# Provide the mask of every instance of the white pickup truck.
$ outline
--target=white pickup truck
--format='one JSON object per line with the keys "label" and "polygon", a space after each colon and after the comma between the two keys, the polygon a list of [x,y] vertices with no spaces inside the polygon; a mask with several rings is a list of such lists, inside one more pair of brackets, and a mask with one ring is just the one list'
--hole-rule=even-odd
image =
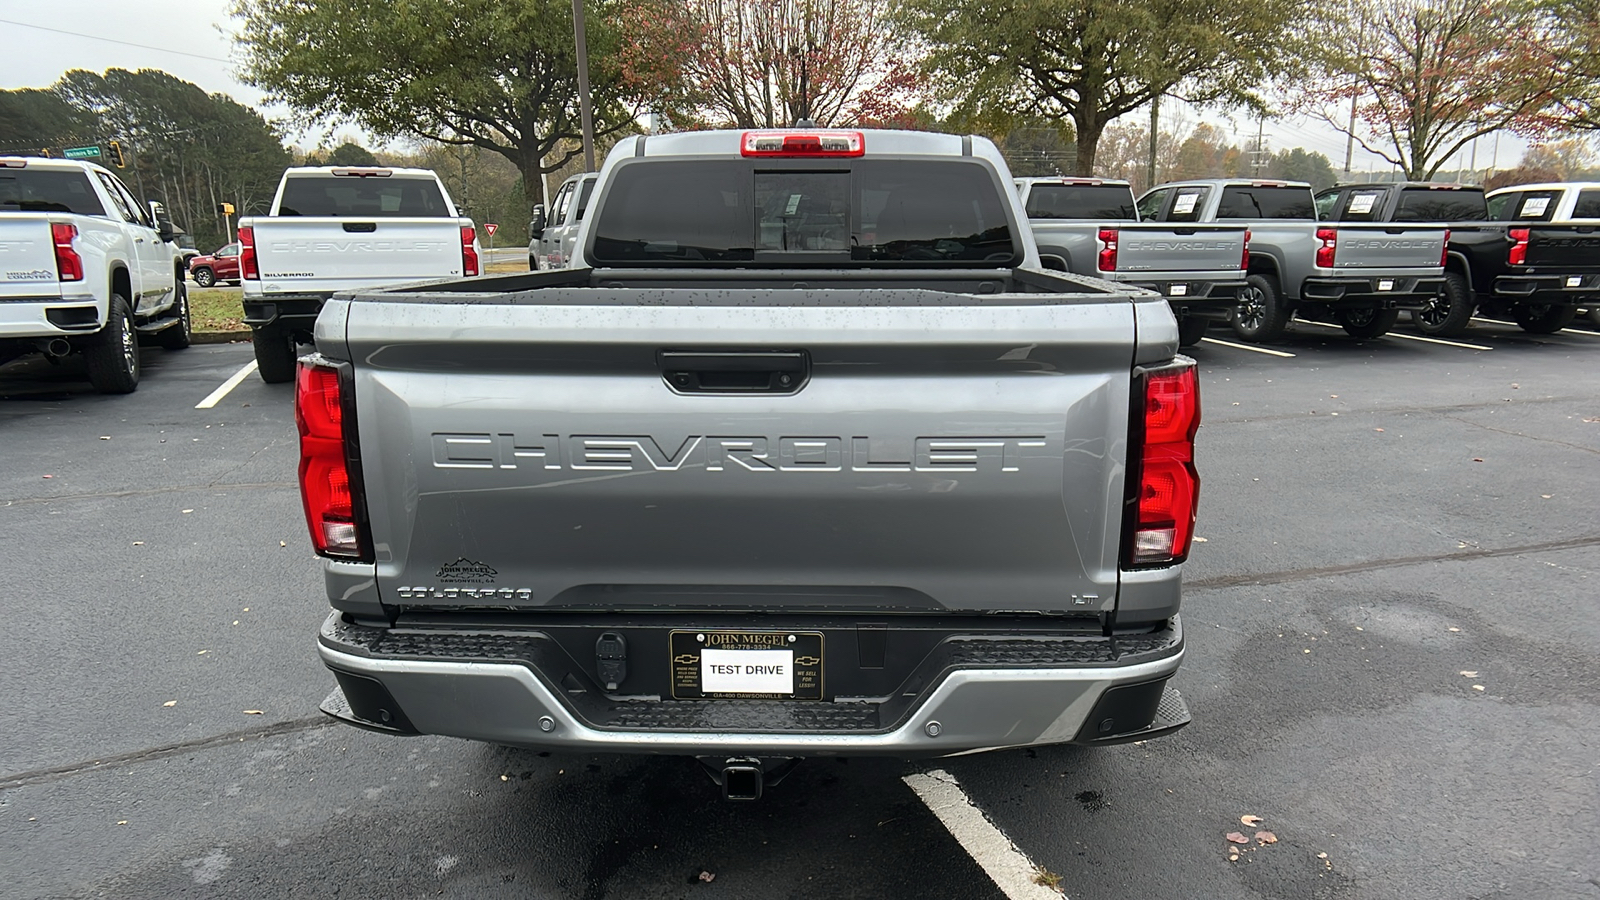
{"label": "white pickup truck", "polygon": [[312,328],[324,302],[336,292],[401,283],[480,275],[481,253],[473,220],[460,215],[434,171],[413,168],[292,167],[285,172],[267,216],[241,218],[238,230],[245,322],[251,326],[255,356],[261,378],[270,384],[293,380],[298,344],[312,342]]}
{"label": "white pickup truck", "polygon": [[172,240],[177,234],[158,204],[143,205],[113,173],[89,162],[0,156],[0,363],[36,351],[54,360],[76,352],[85,355],[90,382],[102,393],[129,393],[137,388],[140,372],[138,337],[147,336],[167,350],[188,347],[190,332],[182,253]]}

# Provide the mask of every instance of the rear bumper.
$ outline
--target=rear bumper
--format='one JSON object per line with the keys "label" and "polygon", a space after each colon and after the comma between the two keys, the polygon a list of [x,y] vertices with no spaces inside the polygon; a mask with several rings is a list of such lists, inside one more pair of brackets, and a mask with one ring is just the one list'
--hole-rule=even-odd
{"label": "rear bumper", "polygon": [[1358,277],[1311,277],[1302,282],[1301,301],[1322,304],[1334,309],[1345,308],[1420,309],[1444,288],[1443,274],[1423,276],[1375,273]]}
{"label": "rear bumper", "polygon": [[1499,276],[1495,280],[1492,293],[1498,299],[1515,303],[1532,303],[1579,306],[1600,296],[1600,274],[1524,274]]}
{"label": "rear bumper", "polygon": [[65,337],[98,332],[103,319],[102,304],[92,297],[37,296],[0,298],[0,339],[12,338]]}
{"label": "rear bumper", "polygon": [[353,725],[399,734],[436,734],[521,746],[577,752],[652,753],[682,755],[879,755],[913,758],[1051,743],[1114,743],[1159,736],[1188,724],[1188,711],[1166,682],[1182,663],[1183,640],[1177,619],[1165,631],[1133,638],[1065,639],[949,638],[919,671],[894,696],[823,701],[689,700],[613,696],[576,687],[573,674],[561,672],[554,642],[536,630],[509,636],[504,628],[480,633],[410,629],[403,634],[348,624],[335,612],[322,628],[318,652],[340,683],[323,710]]}
{"label": "rear bumper", "polygon": [[1238,292],[1247,284],[1242,270],[1234,277],[1218,279],[1216,273],[1186,272],[1135,274],[1128,273],[1118,274],[1115,280],[1119,283],[1153,291],[1165,297],[1176,313],[1211,318],[1226,318],[1236,305]]}
{"label": "rear bumper", "polygon": [[274,327],[310,331],[328,295],[314,294],[297,294],[269,297],[246,297],[243,301],[243,322],[253,328]]}

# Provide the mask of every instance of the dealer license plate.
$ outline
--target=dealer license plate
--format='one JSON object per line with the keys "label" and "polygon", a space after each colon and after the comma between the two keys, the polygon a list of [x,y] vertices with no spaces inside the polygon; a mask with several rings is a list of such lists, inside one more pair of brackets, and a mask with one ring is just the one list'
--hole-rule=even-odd
{"label": "dealer license plate", "polygon": [[811,632],[675,631],[670,634],[672,697],[676,699],[722,698],[727,699],[776,699],[821,700],[823,696],[823,634]]}
{"label": "dealer license plate", "polygon": [[1394,286],[1394,280],[1382,279],[1378,283],[1378,291],[1391,291]]}

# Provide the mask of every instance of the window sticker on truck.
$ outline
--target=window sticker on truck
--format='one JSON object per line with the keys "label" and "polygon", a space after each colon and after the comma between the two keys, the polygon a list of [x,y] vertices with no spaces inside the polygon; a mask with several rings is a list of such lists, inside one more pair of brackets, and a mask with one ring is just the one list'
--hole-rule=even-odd
{"label": "window sticker on truck", "polygon": [[1519,217],[1534,218],[1542,216],[1548,207],[1551,197],[1531,197],[1526,200],[1519,213]]}

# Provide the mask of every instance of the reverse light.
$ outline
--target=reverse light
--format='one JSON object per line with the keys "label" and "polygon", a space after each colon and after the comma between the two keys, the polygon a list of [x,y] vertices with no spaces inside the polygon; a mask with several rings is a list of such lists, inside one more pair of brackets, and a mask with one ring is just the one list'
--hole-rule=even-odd
{"label": "reverse light", "polygon": [[1117,269],[1119,230],[1114,228],[1101,228],[1098,232],[1098,239],[1101,245],[1097,258],[1097,270],[1104,272],[1113,272]]}
{"label": "reverse light", "polygon": [[1508,235],[1513,242],[1509,250],[1508,263],[1512,265],[1525,265],[1527,253],[1531,235],[1531,228],[1512,228],[1508,230]]}
{"label": "reverse light", "polygon": [[245,279],[256,280],[260,278],[256,252],[253,239],[253,226],[240,226],[237,230],[237,236],[240,247],[240,258],[241,276]]}
{"label": "reverse light", "polygon": [[478,252],[475,246],[476,236],[474,226],[462,226],[460,230],[463,271],[464,276],[478,276],[480,268]]}
{"label": "reverse light", "polygon": [[746,131],[742,135],[741,154],[746,157],[859,157],[864,155],[864,133],[856,131]]}
{"label": "reverse light", "polygon": [[51,228],[55,259],[58,272],[58,280],[63,282],[82,281],[84,276],[83,261],[73,245],[79,233],[75,223],[51,223]]}
{"label": "reverse light", "polygon": [[1143,398],[1142,409],[1135,407],[1136,432],[1130,453],[1129,479],[1133,489],[1128,501],[1131,526],[1124,547],[1125,563],[1130,566],[1165,566],[1185,561],[1192,542],[1200,481],[1193,462],[1194,438],[1200,422],[1200,402],[1195,361],[1181,356],[1172,365],[1139,373],[1136,379],[1137,396]]}
{"label": "reverse light", "polygon": [[1337,229],[1332,227],[1318,227],[1315,232],[1315,237],[1320,242],[1316,250],[1315,265],[1321,268],[1333,268],[1335,260],[1337,243]]}
{"label": "reverse light", "polygon": [[313,544],[317,553],[332,557],[361,559],[366,557],[364,504],[359,502],[347,452],[344,410],[340,368],[309,358],[300,362],[296,380],[295,418],[300,437],[301,456],[299,475],[303,504]]}

